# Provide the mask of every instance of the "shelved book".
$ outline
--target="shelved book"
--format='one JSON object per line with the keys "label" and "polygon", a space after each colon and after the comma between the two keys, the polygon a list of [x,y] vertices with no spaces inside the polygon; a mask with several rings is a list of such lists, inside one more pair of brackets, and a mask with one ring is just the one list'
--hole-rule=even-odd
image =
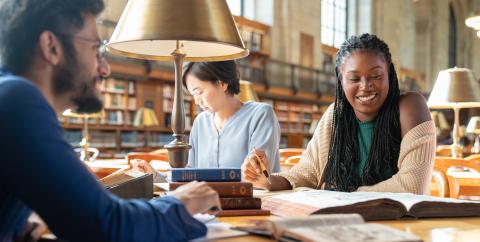
{"label": "shelved book", "polygon": [[241,180],[241,169],[237,168],[171,168],[171,182],[187,182],[197,180],[195,181],[226,182],[232,182],[237,181],[237,182]]}
{"label": "shelved book", "polygon": [[334,214],[330,215],[315,215],[308,217],[274,218],[267,220],[262,220],[250,226],[234,227],[232,229],[243,231],[275,239],[277,241],[331,242],[348,242],[352,241],[365,242],[418,242],[423,241],[418,237],[410,233],[406,232],[384,225],[372,223],[365,223],[361,216],[357,214]]}
{"label": "shelved book", "polygon": [[321,190],[309,190],[262,197],[262,209],[270,210],[272,214],[286,217],[293,216],[306,216],[314,214],[353,213],[359,213],[366,221],[379,220],[400,219],[405,217],[424,218],[447,217],[459,217],[480,216],[480,202],[468,201],[456,199],[432,197],[433,196],[417,195],[406,193],[361,192],[354,192],[350,193]]}

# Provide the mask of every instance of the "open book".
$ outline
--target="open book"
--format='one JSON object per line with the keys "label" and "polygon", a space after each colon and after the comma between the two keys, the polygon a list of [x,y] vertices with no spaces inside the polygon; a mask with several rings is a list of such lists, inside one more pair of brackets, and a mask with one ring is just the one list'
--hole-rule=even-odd
{"label": "open book", "polygon": [[312,241],[319,242],[348,242],[352,241],[369,242],[412,242],[423,241],[415,235],[397,229],[379,224],[365,223],[361,216],[357,214],[333,214],[331,215],[315,215],[308,217],[280,218],[273,218],[269,220],[258,221],[254,226],[234,227],[235,229],[273,238],[279,241],[304,241],[308,242]]}
{"label": "open book", "polygon": [[361,192],[352,192],[352,193],[321,190],[308,190],[264,197],[262,199],[262,209],[270,210],[272,214],[283,216],[304,216],[314,214],[353,213],[358,213],[362,215],[365,220],[375,220],[398,219],[404,217],[413,217],[417,218],[424,217],[457,217],[480,216],[480,202],[467,201],[447,198],[443,198],[405,193]]}

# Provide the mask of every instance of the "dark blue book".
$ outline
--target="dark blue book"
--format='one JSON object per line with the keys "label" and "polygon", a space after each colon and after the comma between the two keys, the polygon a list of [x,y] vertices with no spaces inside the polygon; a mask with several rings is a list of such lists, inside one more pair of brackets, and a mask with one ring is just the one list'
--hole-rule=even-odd
{"label": "dark blue book", "polygon": [[228,182],[241,181],[241,169],[237,168],[171,168],[171,182],[187,182],[197,180],[195,181]]}

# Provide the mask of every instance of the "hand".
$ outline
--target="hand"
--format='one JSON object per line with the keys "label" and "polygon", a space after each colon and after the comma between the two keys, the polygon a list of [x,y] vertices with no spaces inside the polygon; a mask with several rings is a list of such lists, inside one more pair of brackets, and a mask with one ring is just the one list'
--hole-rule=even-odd
{"label": "hand", "polygon": [[[263,162],[265,167],[269,167],[269,163],[263,150],[254,149],[253,154],[245,158],[244,162],[241,167],[242,173],[242,180],[248,182],[252,182],[253,186],[259,188],[270,189],[270,185],[271,185],[269,181],[262,172],[259,162]],[[259,160],[257,159],[257,155],[261,159]]]}
{"label": "hand", "polygon": [[134,169],[138,170],[145,173],[149,173],[153,175],[153,179],[154,181],[156,180],[157,172],[151,165],[150,163],[145,161],[146,160],[138,159],[132,159],[131,162],[131,168]]}
{"label": "hand", "polygon": [[181,201],[185,206],[188,212],[192,215],[199,213],[203,213],[214,207],[220,208],[221,206],[218,194],[215,190],[208,186],[206,182],[200,182],[194,181],[179,187],[175,190],[168,194],[175,197]]}
{"label": "hand", "polygon": [[24,226],[22,231],[15,241],[18,242],[33,242],[38,241],[43,234],[47,232],[47,227],[45,223],[43,221],[36,213],[32,212],[32,213],[29,217],[27,222]]}

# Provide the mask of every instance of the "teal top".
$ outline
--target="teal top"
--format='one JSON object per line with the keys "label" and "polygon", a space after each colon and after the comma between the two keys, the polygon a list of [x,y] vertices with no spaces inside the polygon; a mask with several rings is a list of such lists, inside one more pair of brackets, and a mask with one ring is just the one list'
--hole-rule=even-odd
{"label": "teal top", "polygon": [[355,173],[357,177],[361,177],[361,175],[363,171],[367,161],[371,146],[372,142],[373,131],[375,127],[375,119],[370,121],[362,122],[360,120],[356,119],[357,122],[359,126],[358,133],[358,141],[360,154],[359,157],[359,163],[355,171]]}

